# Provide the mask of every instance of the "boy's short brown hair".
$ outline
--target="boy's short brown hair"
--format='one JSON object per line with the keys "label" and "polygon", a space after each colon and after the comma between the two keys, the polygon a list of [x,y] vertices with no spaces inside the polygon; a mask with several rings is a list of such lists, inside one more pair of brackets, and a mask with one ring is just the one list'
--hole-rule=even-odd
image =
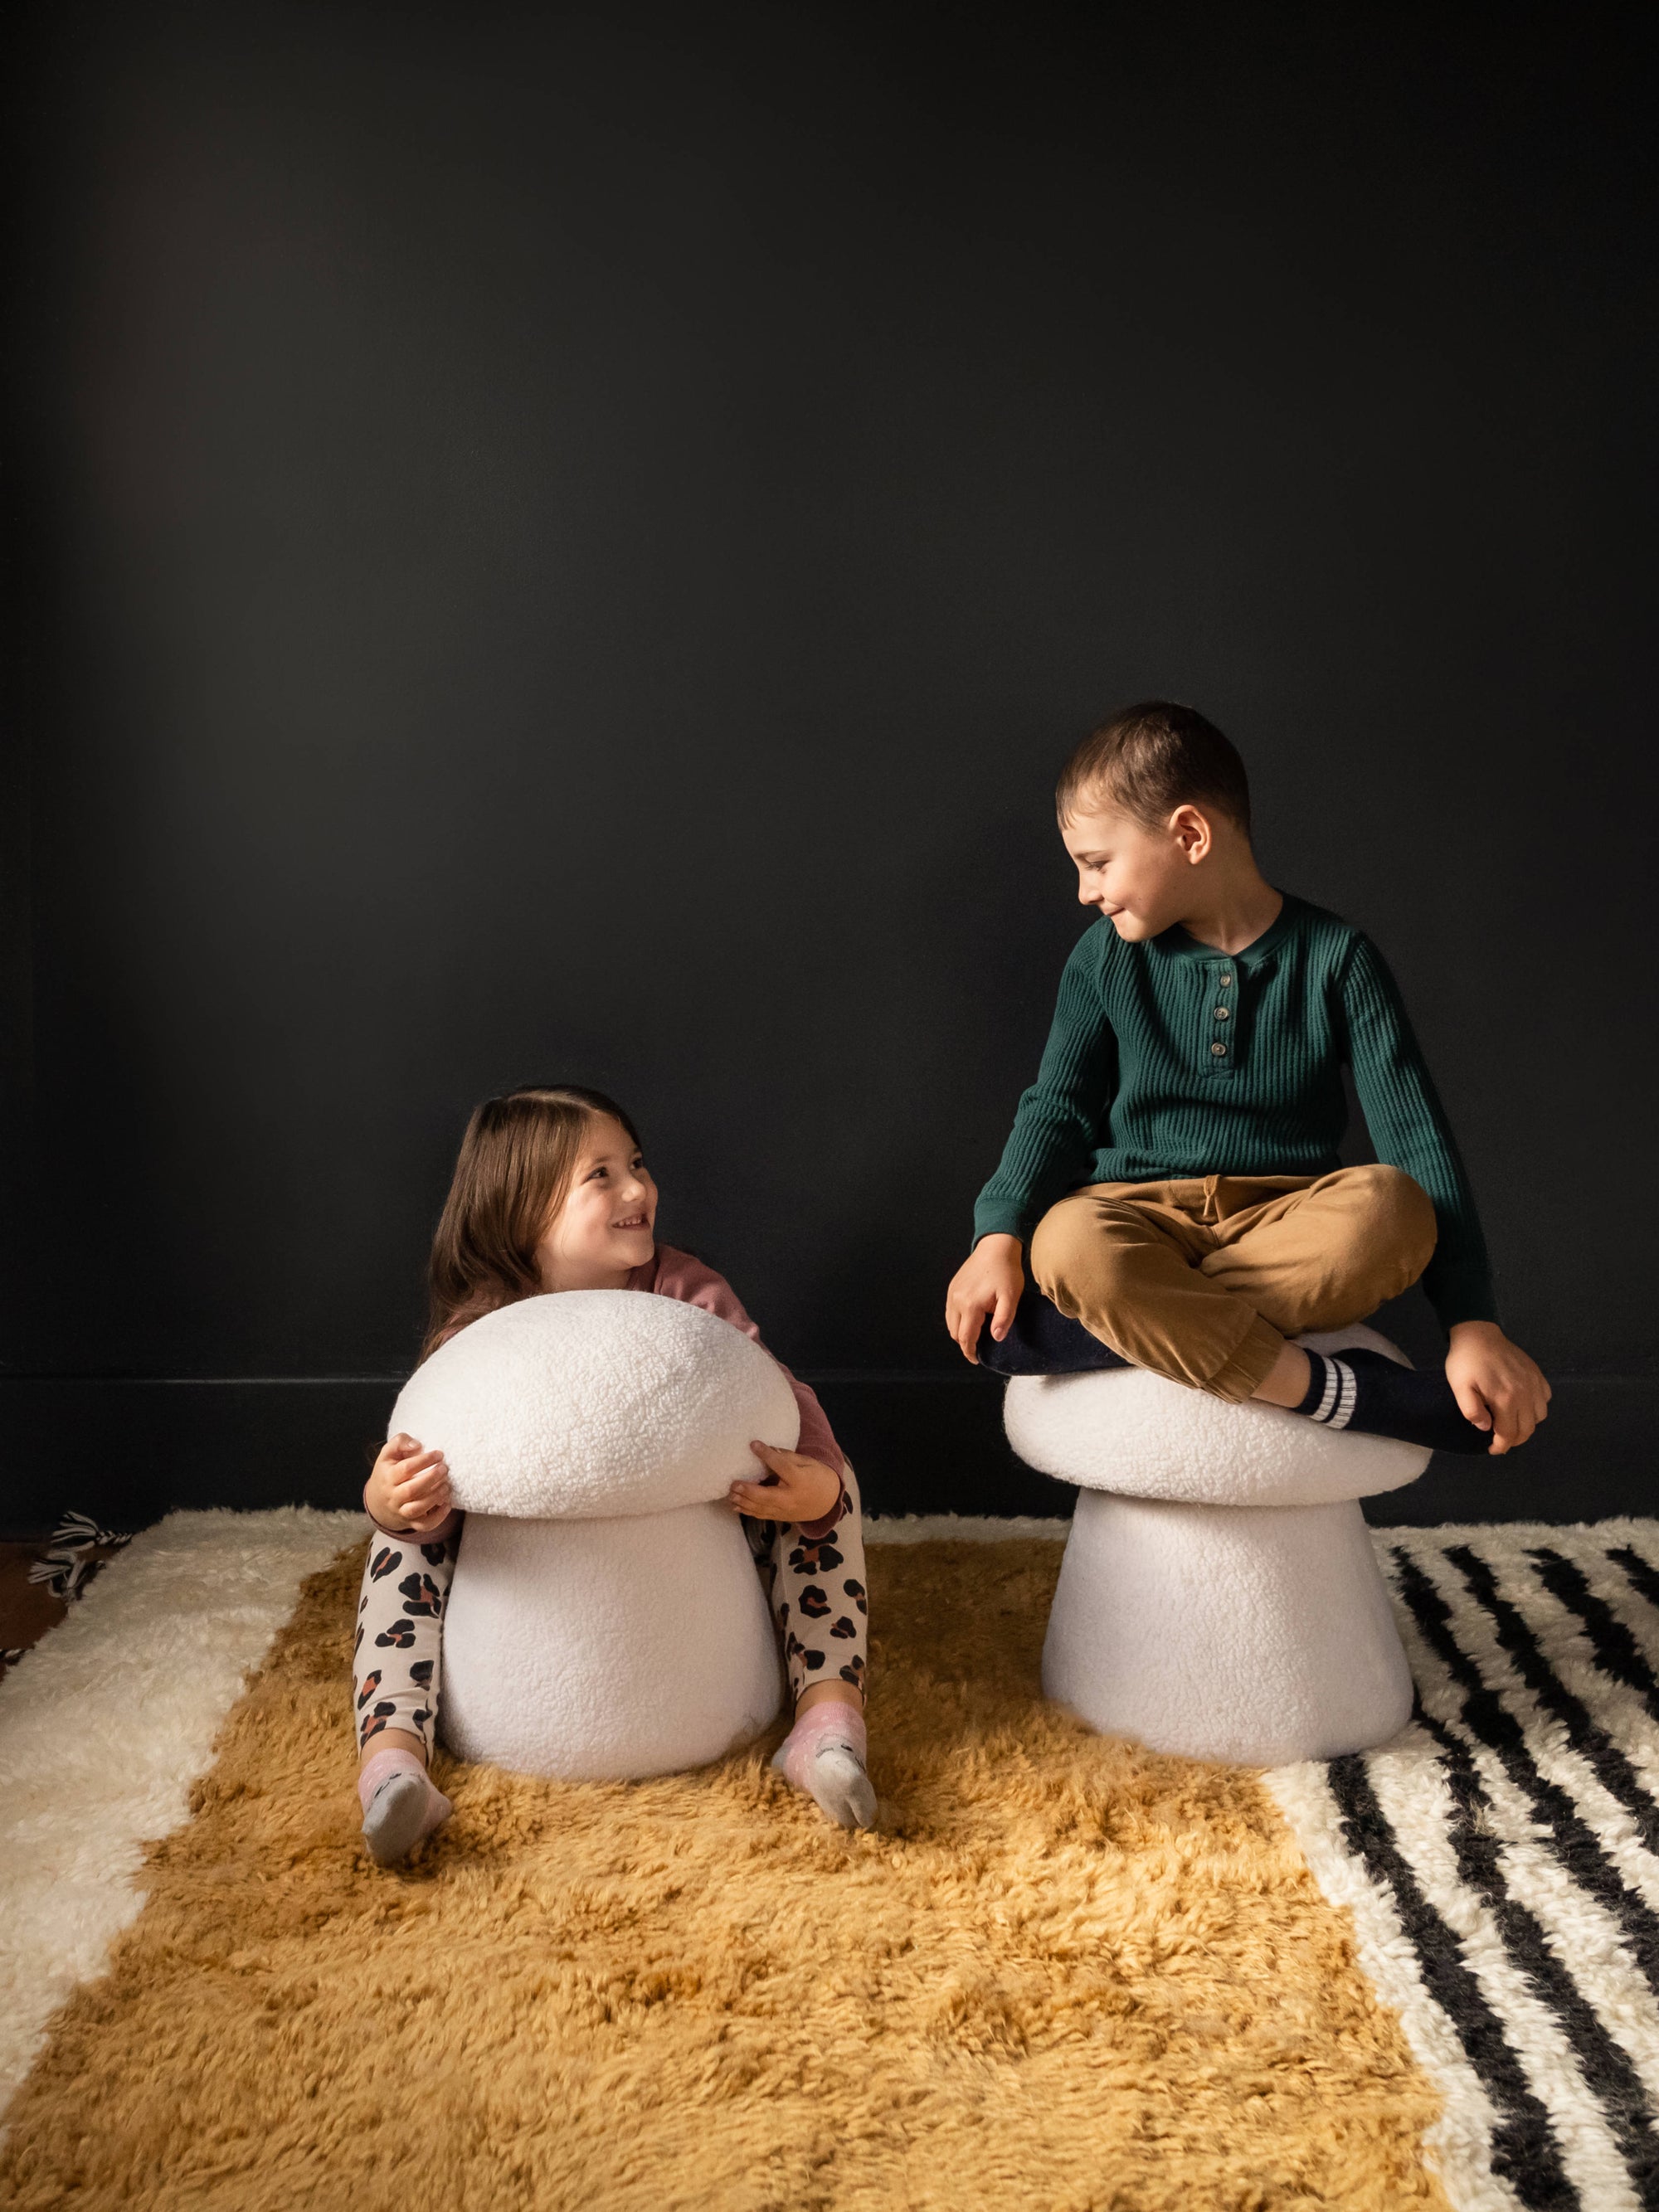
{"label": "boy's short brown hair", "polygon": [[1161,828],[1177,806],[1207,801],[1250,835],[1250,801],[1243,761],[1224,734],[1194,708],[1168,701],[1149,701],[1119,710],[1080,744],[1066,763],[1056,789],[1056,812],[1064,823],[1089,793],[1100,793],[1148,828]]}

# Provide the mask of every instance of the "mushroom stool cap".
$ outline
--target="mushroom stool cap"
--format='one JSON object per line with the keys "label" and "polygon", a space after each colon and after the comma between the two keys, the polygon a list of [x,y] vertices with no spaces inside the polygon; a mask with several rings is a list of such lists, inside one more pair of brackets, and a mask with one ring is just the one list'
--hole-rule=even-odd
{"label": "mushroom stool cap", "polygon": [[582,1518],[659,1513],[722,1499],[734,1480],[755,1480],[762,1471],[749,1446],[751,1437],[789,1449],[799,1441],[799,1413],[787,1376],[769,1354],[732,1323],[685,1302],[638,1291],[574,1291],[530,1297],[485,1315],[460,1330],[417,1369],[399,1395],[389,1425],[445,1453],[455,1504],[465,1511],[520,1518]]}
{"label": "mushroom stool cap", "polygon": [[[1390,1491],[1414,1480],[1429,1463],[1428,1449],[1394,1439],[1332,1430],[1304,1415],[1260,1402],[1233,1403],[1133,1366],[1064,1376],[1015,1377],[1006,1385],[1004,1423],[1011,1446],[1027,1465],[1080,1487],[1129,1496],[1210,1504],[1271,1506],[1327,1503]],[[1362,1346],[1408,1365],[1404,1354],[1380,1333],[1361,1323],[1292,1340],[1322,1353]]]}

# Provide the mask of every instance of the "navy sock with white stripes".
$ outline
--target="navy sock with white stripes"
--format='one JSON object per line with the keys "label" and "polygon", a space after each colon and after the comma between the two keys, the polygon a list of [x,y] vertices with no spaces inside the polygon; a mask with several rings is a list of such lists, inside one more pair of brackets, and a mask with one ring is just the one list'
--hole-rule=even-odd
{"label": "navy sock with white stripes", "polygon": [[1130,1363],[1075,1320],[1066,1316],[1033,1285],[1026,1285],[1006,1335],[1000,1342],[992,1337],[988,1319],[983,1323],[975,1349],[980,1365],[1001,1376],[1069,1374],[1127,1366]]}
{"label": "navy sock with white stripes", "polygon": [[1305,1347],[1312,1372],[1308,1394],[1295,1410],[1328,1427],[1388,1437],[1431,1449],[1463,1454],[1486,1453],[1492,1436],[1465,1418],[1443,1375],[1415,1370],[1369,1348],[1353,1347],[1329,1356]]}

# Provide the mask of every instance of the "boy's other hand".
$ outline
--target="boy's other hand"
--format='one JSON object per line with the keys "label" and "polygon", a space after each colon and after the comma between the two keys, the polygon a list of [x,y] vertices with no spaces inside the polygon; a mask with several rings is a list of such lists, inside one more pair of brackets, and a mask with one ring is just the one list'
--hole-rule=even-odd
{"label": "boy's other hand", "polygon": [[373,1518],[384,1528],[420,1535],[439,1526],[453,1510],[448,1470],[441,1451],[424,1449],[418,1441],[401,1431],[389,1439],[377,1458],[365,1489],[365,1505]]}
{"label": "boy's other hand", "polygon": [[1505,1336],[1494,1322],[1471,1320],[1454,1325],[1449,1331],[1449,1347],[1445,1364],[1446,1376],[1466,1419],[1493,1434],[1488,1454],[1496,1456],[1528,1440],[1546,1416],[1553,1389],[1535,1362]]}
{"label": "boy's other hand", "polygon": [[981,1238],[948,1287],[945,1310],[946,1328],[969,1363],[979,1364],[976,1346],[987,1315],[991,1317],[991,1334],[999,1343],[1006,1337],[1024,1287],[1021,1239],[1006,1233],[993,1233]]}
{"label": "boy's other hand", "polygon": [[820,1462],[805,1455],[752,1441],[750,1448],[775,1480],[734,1481],[730,1486],[727,1501],[733,1510],[757,1520],[777,1522],[810,1522],[822,1519],[836,1508],[842,1493],[842,1477]]}

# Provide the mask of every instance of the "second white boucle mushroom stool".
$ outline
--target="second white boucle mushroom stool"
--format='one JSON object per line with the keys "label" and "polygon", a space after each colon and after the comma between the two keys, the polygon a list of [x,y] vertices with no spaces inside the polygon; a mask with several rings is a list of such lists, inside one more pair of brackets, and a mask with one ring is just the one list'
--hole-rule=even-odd
{"label": "second white boucle mushroom stool", "polygon": [[[1081,1487],[1044,1643],[1043,1691],[1100,1730],[1199,1759],[1271,1765],[1370,1748],[1394,1735],[1411,1715],[1412,1680],[1358,1500],[1413,1481],[1429,1461],[1428,1450],[1393,1440],[1333,1431],[1275,1407],[1226,1403],[1142,1370],[1125,1368],[1077,1375],[1015,1377],[1006,1389],[1005,1426],[1014,1451],[1031,1467]],[[1323,1352],[1363,1344],[1409,1364],[1377,1331],[1358,1325],[1296,1340]]]}
{"label": "second white boucle mushroom stool", "polygon": [[765,1729],[780,1711],[784,1678],[772,1617],[737,1515],[722,1503],[732,1480],[758,1474],[750,1437],[793,1449],[799,1434],[796,1401],[777,1363],[736,1328],[696,1307],[647,1292],[568,1291],[521,1300],[468,1325],[416,1370],[398,1398],[391,1425],[444,1450],[465,1522],[445,1620],[438,1711],[439,1739],[461,1757],[565,1780],[635,1779],[706,1764]]}

